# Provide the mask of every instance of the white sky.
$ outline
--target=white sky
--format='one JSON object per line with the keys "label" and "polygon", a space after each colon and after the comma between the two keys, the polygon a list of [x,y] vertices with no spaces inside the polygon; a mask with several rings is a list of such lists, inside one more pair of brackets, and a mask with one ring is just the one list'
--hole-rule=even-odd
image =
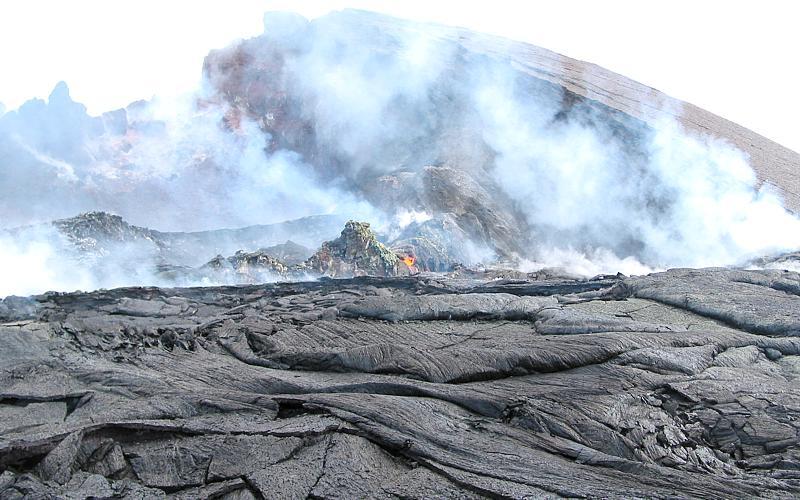
{"label": "white sky", "polygon": [[330,1],[281,1],[259,0],[195,1],[163,0],[3,0],[0,5],[0,101],[12,110],[30,97],[46,97],[58,80],[66,80],[75,99],[87,105],[92,114],[124,106],[130,102],[156,94],[169,95],[192,88],[199,78],[203,58],[210,48],[222,47],[235,39],[256,35],[262,30],[261,15],[265,10],[294,10],[311,18],[344,7],[362,8],[414,19],[456,25],[528,42],[577,58],[595,63],[735,121],[800,152],[800,131],[794,121],[800,114],[800,30],[798,26],[800,2],[775,0],[745,1],[706,0],[658,2],[626,0],[547,2],[493,0],[486,2],[418,0]]}

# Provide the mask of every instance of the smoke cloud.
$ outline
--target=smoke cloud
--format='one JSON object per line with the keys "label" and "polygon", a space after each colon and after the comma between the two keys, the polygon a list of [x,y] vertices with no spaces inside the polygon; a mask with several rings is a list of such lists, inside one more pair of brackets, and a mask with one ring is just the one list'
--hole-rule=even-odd
{"label": "smoke cloud", "polygon": [[27,295],[50,290],[70,291],[77,289],[90,289],[94,283],[90,276],[74,266],[64,266],[61,261],[62,257],[55,251],[58,247],[55,243],[59,236],[55,231],[42,228],[24,235],[8,236],[0,236],[0,272],[2,276],[0,283],[0,297],[14,294],[19,295]]}
{"label": "smoke cloud", "polygon": [[639,263],[658,268],[681,266],[695,267],[738,264],[758,256],[800,247],[800,220],[785,210],[780,200],[767,184],[758,189],[756,176],[741,152],[719,139],[689,136],[675,121],[662,121],[643,133],[632,151],[631,144],[609,138],[610,130],[599,126],[589,110],[573,109],[566,120],[554,125],[550,120],[554,110],[514,91],[513,85],[495,79],[478,85],[475,99],[483,120],[486,141],[497,153],[494,172],[504,191],[518,202],[536,233],[540,259],[560,261],[554,249],[563,249],[568,256],[578,250],[595,262],[598,249],[621,258],[635,258]]}
{"label": "smoke cloud", "polygon": [[[154,99],[94,118],[70,99],[66,85],[59,85],[47,101],[34,100],[0,117],[0,210],[2,227],[28,225],[95,209],[118,213],[131,222],[162,230],[187,231],[270,223],[316,214],[335,214],[368,221],[389,238],[424,230],[463,250],[467,265],[498,258],[526,270],[557,266],[582,275],[622,272],[634,275],[674,266],[738,265],[756,257],[800,248],[800,220],[785,210],[777,194],[758,181],[744,154],[719,139],[688,134],[673,120],[646,124],[570,94],[559,86],[532,76],[499,49],[480,51],[465,48],[451,29],[411,24],[362,13],[341,12],[310,22],[290,14],[266,15],[264,36],[209,54],[202,84],[196,92],[176,99]],[[129,262],[141,261],[135,247],[118,248],[105,271],[86,273],[65,263],[59,234],[41,229],[0,237],[0,272],[5,276],[0,295],[138,284],[162,284],[162,278]]]}

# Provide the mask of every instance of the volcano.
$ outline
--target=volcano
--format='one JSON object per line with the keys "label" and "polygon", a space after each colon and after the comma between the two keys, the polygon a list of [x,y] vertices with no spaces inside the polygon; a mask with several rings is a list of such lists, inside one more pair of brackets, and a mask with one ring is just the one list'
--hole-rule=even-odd
{"label": "volcano", "polygon": [[[98,210],[120,215],[132,224],[167,232],[200,232],[223,227],[250,227],[323,214],[338,215],[337,227],[319,239],[297,242],[312,249],[337,233],[346,220],[370,222],[388,244],[404,245],[431,269],[443,271],[457,263],[472,265],[498,261],[509,267],[575,267],[575,256],[593,262],[593,272],[631,272],[680,266],[741,265],[758,258],[794,251],[800,246],[800,224],[794,214],[800,207],[797,154],[726,120],[603,69],[532,46],[453,28],[417,24],[360,11],[341,11],[310,21],[292,14],[266,14],[264,34],[209,53],[202,68],[204,87],[180,103],[142,102],[94,118],[70,98],[67,86],[59,83],[47,102],[34,100],[0,117],[0,146],[6,178],[0,202],[6,228],[63,219]],[[197,265],[221,254],[260,249],[253,244],[211,253],[198,248],[190,260],[171,259],[169,265]]]}
{"label": "volcano", "polygon": [[800,155],[733,123],[602,68],[526,44],[450,27],[415,23],[350,9],[309,21],[291,13],[267,13],[264,34],[209,53],[202,67],[203,87],[181,102],[143,101],[92,118],[60,83],[46,101],[36,99],[0,116],[0,297],[0,435],[0,498],[268,498],[797,497],[800,493],[800,342]]}

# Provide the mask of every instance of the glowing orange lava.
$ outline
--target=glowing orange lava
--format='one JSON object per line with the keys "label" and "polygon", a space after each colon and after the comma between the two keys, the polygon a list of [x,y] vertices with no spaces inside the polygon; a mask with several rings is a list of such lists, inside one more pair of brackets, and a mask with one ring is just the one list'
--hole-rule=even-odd
{"label": "glowing orange lava", "polygon": [[411,256],[406,256],[402,258],[402,260],[408,267],[412,267],[414,265],[415,261],[415,257]]}

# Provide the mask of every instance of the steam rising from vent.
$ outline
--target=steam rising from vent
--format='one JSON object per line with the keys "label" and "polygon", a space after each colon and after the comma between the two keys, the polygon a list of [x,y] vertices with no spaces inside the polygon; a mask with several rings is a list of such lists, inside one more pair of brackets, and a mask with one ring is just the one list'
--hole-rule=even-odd
{"label": "steam rising from vent", "polygon": [[[526,270],[555,265],[585,275],[616,272],[637,273],[674,266],[736,265],[762,255],[800,248],[800,221],[784,209],[776,192],[759,183],[745,156],[723,140],[689,134],[669,119],[643,121],[573,93],[525,65],[498,40],[478,37],[465,42],[455,29],[414,24],[358,12],[340,12],[312,21],[288,14],[265,15],[265,35],[210,53],[205,63],[203,87],[183,100],[137,103],[126,109],[91,118],[60,86],[47,102],[33,101],[0,117],[0,209],[5,227],[30,224],[90,210],[112,211],[139,225],[181,231],[263,224],[322,213],[369,221],[386,239],[413,246],[427,241],[439,253],[468,265],[497,259]],[[0,294],[120,285],[115,273],[69,274],[70,264],[57,256],[63,243],[50,233],[46,237],[0,238],[0,272],[9,277]],[[154,274],[121,273],[147,284],[161,284]]]}
{"label": "steam rising from vent", "polygon": [[57,243],[58,235],[54,230],[40,229],[19,237],[0,236],[0,272],[2,276],[0,283],[0,297],[15,294],[25,295],[42,292],[46,290],[61,290],[92,289],[95,284],[90,275],[78,267],[64,265],[61,256],[56,253],[59,247]]}
{"label": "steam rising from vent", "polygon": [[766,253],[800,247],[800,221],[785,210],[776,194],[766,185],[756,190],[757,179],[741,152],[719,140],[689,136],[673,121],[662,120],[641,136],[638,151],[630,152],[628,143],[619,143],[609,136],[610,130],[600,128],[589,110],[573,109],[570,120],[555,125],[541,121],[548,111],[534,101],[522,101],[511,89],[495,82],[485,83],[478,92],[478,108],[487,126],[484,137],[497,153],[494,173],[504,191],[518,202],[540,243],[538,257],[546,262],[560,261],[554,249],[563,249],[567,255],[579,252],[596,262],[597,250],[606,250],[618,258],[633,258],[649,266],[662,267],[687,266],[696,267],[732,264]]}

